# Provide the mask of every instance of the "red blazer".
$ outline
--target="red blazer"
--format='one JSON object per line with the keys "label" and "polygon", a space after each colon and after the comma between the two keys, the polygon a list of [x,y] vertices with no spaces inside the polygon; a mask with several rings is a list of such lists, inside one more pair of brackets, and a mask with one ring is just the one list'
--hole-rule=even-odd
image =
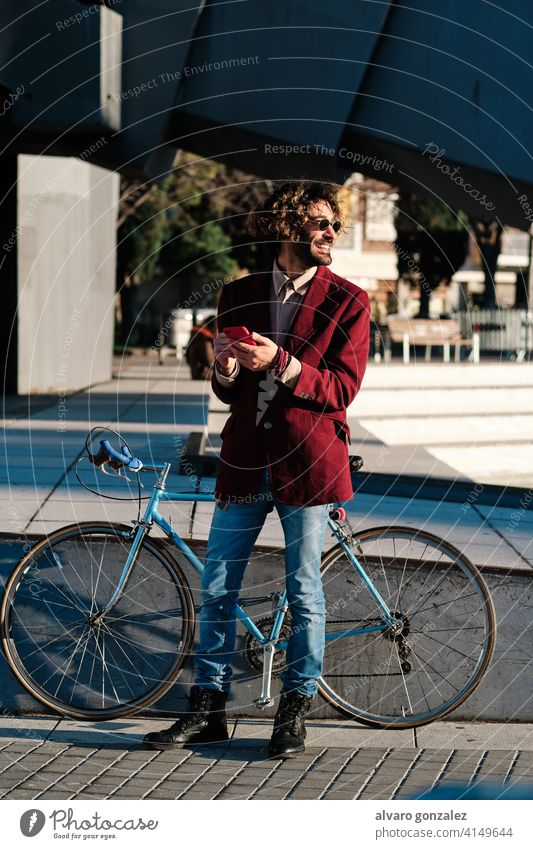
{"label": "red blazer", "polygon": [[[232,413],[221,433],[223,442],[216,488],[218,498],[246,504],[257,492],[263,467],[269,465],[275,497],[285,504],[308,506],[350,500],[353,496],[348,456],[349,430],[346,420],[346,410],[359,390],[366,368],[369,344],[369,300],[365,291],[333,273],[326,266],[319,266],[287,333],[283,347],[302,362],[302,370],[293,389],[273,379],[269,371],[254,372],[242,367],[232,387],[223,387],[213,374],[212,387],[218,398],[231,405]],[[250,330],[271,337],[269,302],[271,298],[272,273],[270,269],[231,282],[222,289],[218,311],[218,328],[244,325]]]}

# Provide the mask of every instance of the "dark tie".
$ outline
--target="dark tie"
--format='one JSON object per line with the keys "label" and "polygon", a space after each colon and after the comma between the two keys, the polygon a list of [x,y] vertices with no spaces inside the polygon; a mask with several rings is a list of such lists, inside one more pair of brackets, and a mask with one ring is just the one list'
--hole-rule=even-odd
{"label": "dark tie", "polygon": [[292,279],[287,279],[280,291],[279,295],[277,336],[278,344],[283,344],[283,340],[287,329],[291,322],[292,310],[289,305],[296,292]]}

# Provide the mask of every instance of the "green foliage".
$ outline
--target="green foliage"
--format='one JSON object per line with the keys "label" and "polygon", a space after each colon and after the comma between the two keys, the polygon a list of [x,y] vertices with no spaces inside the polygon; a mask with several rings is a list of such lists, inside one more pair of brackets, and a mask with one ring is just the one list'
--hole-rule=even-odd
{"label": "green foliage", "polygon": [[400,192],[395,221],[397,233],[396,247],[399,276],[420,289],[420,317],[428,317],[431,291],[443,282],[447,284],[465,260],[468,247],[468,217],[461,211],[455,212],[434,198],[419,196],[410,192]]}
{"label": "green foliage", "polygon": [[135,282],[140,283],[153,278],[162,245],[169,237],[171,232],[166,212],[167,202],[166,193],[163,188],[153,186],[146,200],[126,218],[118,230],[117,241],[118,264],[122,274],[133,278]]}
{"label": "green foliage", "polygon": [[180,299],[187,298],[196,289],[197,285],[234,276],[238,268],[237,264],[230,254],[232,243],[219,224],[208,220],[207,223],[181,228],[175,223],[172,237],[166,242],[160,255],[159,274],[170,284],[177,284]]}
{"label": "green foliage", "polygon": [[431,196],[421,196],[411,192],[401,191],[397,206],[396,221],[395,221],[397,232],[414,232],[423,230],[455,231],[464,232],[469,223],[467,215],[460,210],[456,211],[450,209],[442,202]]}
{"label": "green foliage", "polygon": [[126,277],[137,284],[152,280],[157,272],[158,280],[175,289],[176,301],[184,299],[193,292],[196,283],[230,277],[257,264],[256,249],[246,232],[245,223],[249,211],[257,206],[271,188],[269,184],[211,160],[204,160],[192,154],[181,152],[173,172],[159,185],[134,184],[124,185],[119,218],[118,281],[120,287]]}
{"label": "green foliage", "polygon": [[246,231],[246,219],[250,211],[256,208],[272,188],[268,181],[260,180],[237,169],[233,169],[211,160],[204,160],[192,154],[182,152],[174,173],[167,179],[165,186],[180,233],[186,229],[185,224],[203,223],[208,222],[218,225],[230,241],[229,252],[232,258],[242,270],[254,268],[258,262],[257,250]]}

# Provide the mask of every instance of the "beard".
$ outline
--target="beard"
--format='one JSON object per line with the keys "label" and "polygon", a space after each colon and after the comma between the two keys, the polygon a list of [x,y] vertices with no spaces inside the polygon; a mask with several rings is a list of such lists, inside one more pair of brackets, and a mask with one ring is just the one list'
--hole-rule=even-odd
{"label": "beard", "polygon": [[328,266],[333,262],[331,253],[322,253],[317,250],[313,243],[301,241],[292,243],[293,253],[306,263],[305,264],[309,267],[315,265]]}

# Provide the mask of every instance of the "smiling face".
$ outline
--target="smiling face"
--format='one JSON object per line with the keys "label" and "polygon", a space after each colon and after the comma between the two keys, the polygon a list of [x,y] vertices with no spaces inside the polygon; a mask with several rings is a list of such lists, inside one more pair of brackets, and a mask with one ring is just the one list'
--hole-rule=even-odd
{"label": "smiling face", "polygon": [[[293,252],[298,258],[304,261],[307,267],[315,265],[330,265],[332,261],[331,250],[338,235],[331,226],[336,218],[329,204],[325,201],[317,201],[308,208],[308,218],[303,228],[300,242],[292,243]],[[325,230],[319,230],[318,221],[326,219],[331,223]]]}

